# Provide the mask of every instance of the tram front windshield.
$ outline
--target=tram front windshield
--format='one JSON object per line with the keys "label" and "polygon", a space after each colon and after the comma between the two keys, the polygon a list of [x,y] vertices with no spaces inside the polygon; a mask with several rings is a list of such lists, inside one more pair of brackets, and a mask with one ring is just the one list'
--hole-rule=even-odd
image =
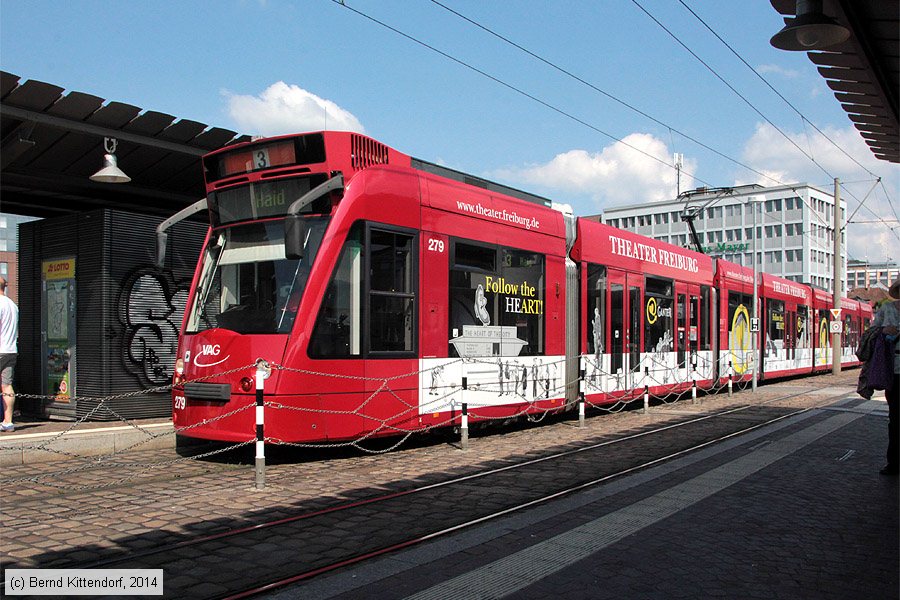
{"label": "tram front windshield", "polygon": [[328,218],[311,218],[303,258],[291,260],[284,257],[284,222],[279,220],[235,226],[214,231],[204,252],[202,269],[186,326],[186,333],[195,333],[216,328],[221,328],[244,334],[290,333],[313,264],[328,222]]}

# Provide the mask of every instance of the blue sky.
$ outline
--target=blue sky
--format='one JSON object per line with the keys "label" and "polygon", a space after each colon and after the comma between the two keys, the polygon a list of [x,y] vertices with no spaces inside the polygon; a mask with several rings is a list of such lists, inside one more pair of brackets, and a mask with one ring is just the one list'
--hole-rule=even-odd
{"label": "blue sky", "polygon": [[[784,24],[768,1],[724,2],[717,0],[537,0],[493,1],[445,0],[441,3],[590,84],[580,82],[428,0],[345,0],[346,5],[452,56],[451,60],[331,0],[204,0],[135,2],[3,0],[0,4],[0,67],[16,75],[245,133],[272,134],[324,128],[358,129],[410,155],[499,180],[573,205],[578,215],[595,214],[605,207],[672,198],[676,191],[672,152],[684,154],[683,187],[808,182],[830,191],[833,177],[840,177],[852,212],[879,175],[882,179],[855,220],[895,219],[892,204],[900,211],[900,167],[874,159],[806,55],[775,50],[768,40]],[[900,260],[900,231],[878,223],[850,224],[851,257]],[[794,106],[787,105],[685,8],[686,4]],[[801,118],[794,108],[840,146],[843,153]],[[653,118],[649,119],[592,88],[599,89]],[[661,28],[640,7],[662,22],[682,43]],[[716,73],[747,99],[743,100],[716,77]],[[681,43],[707,63],[702,65]]]}

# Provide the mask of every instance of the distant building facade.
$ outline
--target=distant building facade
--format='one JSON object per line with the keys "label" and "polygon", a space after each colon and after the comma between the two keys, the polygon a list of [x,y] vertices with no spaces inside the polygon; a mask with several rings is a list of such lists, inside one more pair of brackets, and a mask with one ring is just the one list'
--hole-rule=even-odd
{"label": "distant building facade", "polygon": [[[773,187],[749,185],[734,188],[727,195],[714,192],[696,194],[687,201],[675,200],[607,208],[601,219],[607,224],[680,246],[695,249],[686,223],[681,220],[686,208],[698,208],[710,203],[693,219],[704,253],[753,268],[754,239],[756,243],[757,264],[760,271],[829,290],[833,290],[834,198],[832,194],[805,183]],[[847,274],[846,239],[842,232],[842,272]],[[842,223],[846,217],[846,203],[841,200]],[[758,211],[756,217],[756,231],[754,235],[754,210]],[[848,291],[845,278],[842,292]]]}
{"label": "distant building facade", "polygon": [[7,294],[13,301],[18,303],[18,289],[19,291],[17,262],[18,240],[18,224],[36,220],[36,218],[9,214],[0,213],[0,275],[10,282]]}
{"label": "distant building facade", "polygon": [[893,262],[887,262],[873,263],[862,260],[849,260],[847,266],[847,281],[849,289],[860,288],[869,288],[874,287],[880,284],[886,288],[889,288],[892,282],[900,278],[900,265]]}

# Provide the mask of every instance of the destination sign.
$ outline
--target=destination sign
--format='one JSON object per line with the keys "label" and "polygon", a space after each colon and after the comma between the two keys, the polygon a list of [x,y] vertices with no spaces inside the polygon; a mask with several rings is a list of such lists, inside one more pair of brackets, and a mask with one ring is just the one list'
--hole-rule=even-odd
{"label": "destination sign", "polygon": [[231,175],[293,164],[296,162],[294,141],[284,141],[278,143],[246,149],[222,155],[219,161],[218,177],[227,177]]}

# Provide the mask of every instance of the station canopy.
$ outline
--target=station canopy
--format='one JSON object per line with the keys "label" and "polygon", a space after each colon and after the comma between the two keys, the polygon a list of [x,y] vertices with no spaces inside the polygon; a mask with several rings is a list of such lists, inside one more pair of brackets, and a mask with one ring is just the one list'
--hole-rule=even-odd
{"label": "station canopy", "polygon": [[[40,217],[49,217],[102,208],[108,208],[168,217],[205,196],[200,156],[230,144],[249,140],[250,136],[161,113],[75,91],[66,93],[58,86],[34,80],[21,81],[19,76],[3,71],[0,78],[0,212]],[[132,180],[127,183],[115,184],[94,182],[88,178],[101,168],[107,137],[115,139],[118,165]]]}
{"label": "station canopy", "polygon": [[[900,162],[900,121],[898,117],[898,94],[900,90],[900,0],[824,0],[822,4],[823,13],[851,31],[848,39],[825,50],[807,52],[810,61],[815,64],[852,122],[877,158],[894,163]],[[784,16],[786,24],[792,22],[796,8],[796,0],[770,0],[774,9]]]}

